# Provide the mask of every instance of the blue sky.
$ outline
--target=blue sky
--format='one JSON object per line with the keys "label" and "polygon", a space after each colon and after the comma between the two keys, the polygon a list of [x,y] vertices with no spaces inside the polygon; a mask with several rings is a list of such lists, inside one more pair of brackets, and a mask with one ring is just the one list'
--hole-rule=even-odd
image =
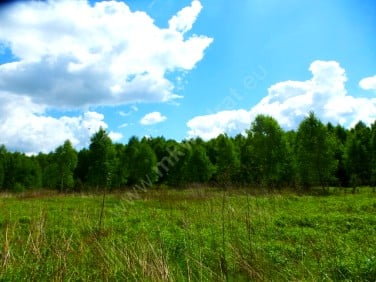
{"label": "blue sky", "polygon": [[77,148],[87,146],[90,136],[101,126],[106,127],[115,142],[126,142],[132,136],[162,136],[179,140],[197,136],[209,139],[221,133],[235,134],[244,132],[258,113],[273,115],[285,129],[294,129],[309,111],[313,110],[323,121],[343,124],[349,128],[360,119],[370,124],[376,117],[376,4],[371,0],[358,1],[352,0],[289,0],[285,1],[269,0],[226,1],[222,0],[181,1],[165,0],[126,0],[117,2],[83,1],[57,1],[47,2],[19,1],[7,7],[0,7],[0,131],[0,141],[10,149],[29,153],[52,150],[69,138]]}

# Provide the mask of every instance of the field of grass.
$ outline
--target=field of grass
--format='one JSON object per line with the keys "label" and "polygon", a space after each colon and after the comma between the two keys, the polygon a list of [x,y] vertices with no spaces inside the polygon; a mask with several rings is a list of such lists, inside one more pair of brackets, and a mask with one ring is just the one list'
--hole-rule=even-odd
{"label": "field of grass", "polygon": [[47,192],[0,196],[0,281],[89,281],[100,280],[141,281],[342,281],[376,281],[376,194],[365,188],[356,194],[340,192],[325,196],[300,196],[292,194],[248,195],[246,191],[230,191],[226,192],[207,189],[190,189],[181,191],[167,190],[112,194],[107,197],[102,228],[98,227],[101,197],[93,195],[59,195]]}

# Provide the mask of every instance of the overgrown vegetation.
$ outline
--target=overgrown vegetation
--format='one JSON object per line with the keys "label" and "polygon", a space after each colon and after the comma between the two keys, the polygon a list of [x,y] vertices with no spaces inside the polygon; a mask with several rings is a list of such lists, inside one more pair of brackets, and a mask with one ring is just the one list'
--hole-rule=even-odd
{"label": "overgrown vegetation", "polygon": [[298,190],[308,190],[312,187],[320,186],[324,189],[330,186],[343,187],[355,187],[367,185],[376,186],[376,122],[369,127],[361,121],[349,130],[339,125],[324,124],[311,112],[301,123],[296,131],[284,131],[273,117],[258,115],[246,134],[233,137],[222,135],[206,142],[198,138],[181,142],[167,140],[162,137],[152,138],[143,138],[131,137],[127,144],[113,144],[105,130],[101,129],[92,137],[90,146],[77,152],[68,141],[51,153],[29,156],[16,152],[8,152],[4,146],[0,147],[0,191],[21,191],[43,188],[55,189],[62,192],[75,191],[119,190],[134,187],[148,188],[154,186],[187,187],[197,184],[221,187],[235,186],[252,187],[259,190],[267,189],[274,190],[286,187]]}
{"label": "overgrown vegetation", "polygon": [[326,197],[309,195],[299,196],[293,193],[256,195],[250,195],[248,190],[217,191],[212,189],[195,188],[180,191],[168,189],[109,194],[102,230],[97,228],[101,197],[92,195],[64,194],[30,192],[18,194],[3,194],[0,198],[0,281],[7,281],[98,281],[141,281],[303,281],[373,281],[376,276],[376,196],[369,188],[362,188],[358,194],[350,194],[345,190],[331,189]]}

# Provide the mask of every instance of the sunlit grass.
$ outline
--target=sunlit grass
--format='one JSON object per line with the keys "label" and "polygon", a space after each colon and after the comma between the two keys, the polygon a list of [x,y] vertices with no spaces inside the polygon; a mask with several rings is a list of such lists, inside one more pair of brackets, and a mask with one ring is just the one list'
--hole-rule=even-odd
{"label": "sunlit grass", "polygon": [[46,192],[20,195],[2,195],[0,199],[0,280],[78,280],[91,281],[95,280],[202,281],[222,281],[272,280],[279,281],[304,280],[314,281],[331,280],[372,281],[376,275],[376,198],[370,189],[364,188],[357,194],[339,192],[328,196],[300,196],[293,194],[275,194],[252,196],[243,190],[223,192],[208,189],[168,190],[110,194],[106,202],[103,228],[98,228],[101,197],[89,195],[58,195]]}

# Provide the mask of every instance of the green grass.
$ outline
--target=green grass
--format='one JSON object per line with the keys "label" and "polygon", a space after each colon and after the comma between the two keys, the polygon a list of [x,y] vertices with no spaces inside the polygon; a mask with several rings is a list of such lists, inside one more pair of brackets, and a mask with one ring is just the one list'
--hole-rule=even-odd
{"label": "green grass", "polygon": [[101,197],[92,195],[61,195],[42,193],[0,196],[0,281],[70,281],[118,280],[137,281],[304,281],[376,281],[376,194],[369,189],[364,188],[357,194],[334,193],[328,196],[299,196],[292,194],[280,194],[250,196],[244,191],[231,191],[224,194],[220,191],[205,189],[147,191],[143,193],[110,194],[106,202],[103,229],[98,229]]}

